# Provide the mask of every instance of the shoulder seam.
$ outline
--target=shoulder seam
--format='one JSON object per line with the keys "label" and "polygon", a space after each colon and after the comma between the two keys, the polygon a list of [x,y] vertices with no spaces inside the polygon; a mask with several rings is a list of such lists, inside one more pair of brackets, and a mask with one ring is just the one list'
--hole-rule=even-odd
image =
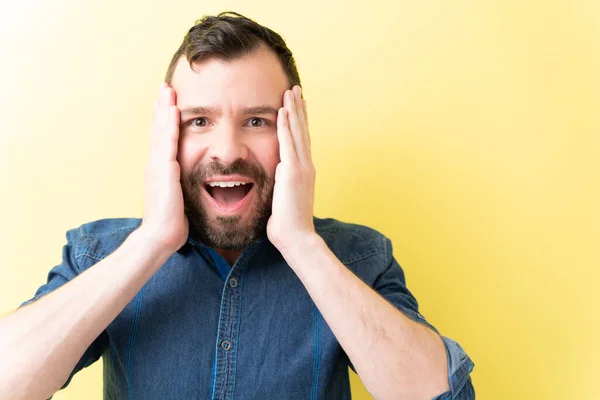
{"label": "shoulder seam", "polygon": [[[390,263],[391,262],[391,258],[393,258],[393,254],[391,254],[391,256],[389,260],[388,260],[387,256],[388,250],[388,240],[391,244],[391,240],[386,237],[386,236],[382,234],[383,248],[383,253],[385,257],[385,261],[386,263]],[[392,253],[391,250],[390,253]]]}
{"label": "shoulder seam", "polygon": [[83,227],[84,226],[79,226],[80,234],[77,240],[77,244],[74,248],[74,253],[73,257],[76,264],[77,270],[81,272],[81,270],[78,262],[82,257],[86,256],[94,260],[99,261],[103,260],[106,256],[99,253],[94,255],[94,252],[90,252],[88,248],[83,244],[86,242],[92,241],[95,239],[102,240],[100,239],[114,234],[125,232],[129,232],[134,231],[138,227],[123,227],[111,230],[107,232],[91,233],[85,233]]}
{"label": "shoulder seam", "polygon": [[75,256],[75,258],[76,262],[79,258],[86,256],[93,259],[97,261],[101,261],[106,257],[102,257],[87,253],[80,253]]}
{"label": "shoulder seam", "polygon": [[[385,241],[387,238],[380,232],[368,227],[362,227],[358,226],[356,227],[347,228],[331,227],[317,230],[321,234],[342,232],[360,239],[367,239],[372,241],[374,249],[369,252],[362,254],[356,254],[347,260],[340,259],[341,262],[347,266],[374,256],[381,255],[384,257],[384,261],[386,261],[386,245]],[[380,239],[384,241],[383,246],[381,244]]]}
{"label": "shoulder seam", "polygon": [[77,255],[80,244],[81,238],[83,235],[83,231],[81,227],[79,229],[80,232],[73,248],[73,260],[75,264],[75,267],[78,273],[78,275],[81,274],[81,269],[79,264]]}
{"label": "shoulder seam", "polygon": [[353,259],[343,262],[343,264],[348,265],[370,258],[374,256],[382,254],[382,253],[378,251],[374,251],[363,255],[361,255]]}
{"label": "shoulder seam", "polygon": [[113,231],[94,233],[84,233],[83,236],[90,237],[96,237],[107,236],[116,233],[129,230],[133,231],[134,230],[138,228],[136,227],[123,227],[112,230]]}

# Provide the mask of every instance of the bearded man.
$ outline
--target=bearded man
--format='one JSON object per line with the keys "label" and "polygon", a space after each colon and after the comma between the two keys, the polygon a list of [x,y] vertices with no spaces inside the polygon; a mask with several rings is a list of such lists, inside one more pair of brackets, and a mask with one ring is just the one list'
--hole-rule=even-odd
{"label": "bearded man", "polygon": [[203,17],[190,29],[172,59],[155,105],[150,157],[145,172],[145,204],[143,218],[106,219],[90,222],[68,231],[61,264],[51,269],[46,283],[18,309],[0,319],[0,399],[45,399],[67,386],[75,373],[103,357],[105,399],[350,399],[348,367],[354,370],[375,399],[474,399],[470,373],[474,365],[458,343],[441,335],[419,312],[417,302],[406,286],[403,272],[393,256],[390,239],[368,227],[313,217],[315,170],[311,156],[307,110],[293,56],[280,35],[235,12]]}

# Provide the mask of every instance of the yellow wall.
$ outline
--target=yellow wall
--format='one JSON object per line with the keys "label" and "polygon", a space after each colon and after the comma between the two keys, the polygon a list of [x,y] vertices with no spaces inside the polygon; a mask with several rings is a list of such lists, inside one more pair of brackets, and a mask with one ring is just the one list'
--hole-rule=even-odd
{"label": "yellow wall", "polygon": [[[316,214],[371,225],[392,238],[398,258],[425,314],[444,334],[460,341],[476,363],[473,379],[479,399],[596,399],[600,366],[598,295],[600,256],[600,3],[596,0],[567,1],[467,0],[441,1],[222,1],[4,1],[0,2],[0,182],[2,189],[0,221],[0,312],[8,311],[33,295],[51,267],[59,262],[66,229],[102,217],[141,216],[144,166],[147,156],[152,100],[172,54],[195,18],[227,9],[237,10],[282,33],[295,53],[308,100],[315,161],[318,173]],[[101,367],[98,363],[79,374],[55,399],[101,399]],[[354,379],[355,399],[369,398]]]}

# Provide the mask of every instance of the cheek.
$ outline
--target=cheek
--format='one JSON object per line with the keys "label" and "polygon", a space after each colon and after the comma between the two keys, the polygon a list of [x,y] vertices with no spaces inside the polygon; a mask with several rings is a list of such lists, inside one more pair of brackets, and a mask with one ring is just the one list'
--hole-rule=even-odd
{"label": "cheek", "polygon": [[197,140],[192,140],[188,137],[183,136],[179,141],[178,146],[177,160],[180,165],[182,172],[185,174],[189,173],[199,162],[208,148],[207,144]]}
{"label": "cheek", "polygon": [[269,176],[273,177],[275,173],[276,165],[280,162],[279,149],[279,143],[276,136],[269,138],[265,140],[253,147],[252,151],[254,155],[257,160],[263,167]]}

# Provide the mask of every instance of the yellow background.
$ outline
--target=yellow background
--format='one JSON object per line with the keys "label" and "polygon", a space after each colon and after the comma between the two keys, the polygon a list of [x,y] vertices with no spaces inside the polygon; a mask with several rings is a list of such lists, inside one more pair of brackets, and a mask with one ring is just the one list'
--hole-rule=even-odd
{"label": "yellow background", "polygon": [[[33,295],[51,267],[59,263],[66,230],[93,219],[141,215],[143,204],[143,172],[147,155],[152,102],[173,52],[197,17],[229,9],[241,12],[281,33],[296,56],[308,103],[314,155],[318,173],[315,214],[374,226],[393,240],[395,253],[426,316],[447,336],[458,339],[476,363],[473,379],[479,399],[597,399],[599,324],[600,208],[600,4],[597,0],[563,1],[472,0],[436,1],[212,1],[17,1],[0,0],[0,182],[2,189],[0,216],[0,312],[7,312]],[[97,363],[77,375],[69,388],[56,394],[55,399],[101,399],[101,364]],[[370,399],[354,375],[353,388],[355,399]]]}

